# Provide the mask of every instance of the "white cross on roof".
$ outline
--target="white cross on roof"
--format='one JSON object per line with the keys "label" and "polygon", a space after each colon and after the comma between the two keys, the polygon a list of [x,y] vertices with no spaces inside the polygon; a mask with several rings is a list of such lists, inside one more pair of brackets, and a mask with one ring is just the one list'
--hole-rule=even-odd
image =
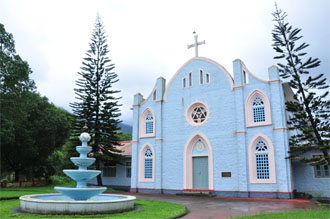
{"label": "white cross on roof", "polygon": [[198,57],[198,46],[201,45],[205,44],[205,40],[200,42],[198,42],[198,36],[195,31],[193,33],[195,34],[194,39],[195,37],[195,43],[187,46],[188,49],[194,47],[195,47],[195,56]]}

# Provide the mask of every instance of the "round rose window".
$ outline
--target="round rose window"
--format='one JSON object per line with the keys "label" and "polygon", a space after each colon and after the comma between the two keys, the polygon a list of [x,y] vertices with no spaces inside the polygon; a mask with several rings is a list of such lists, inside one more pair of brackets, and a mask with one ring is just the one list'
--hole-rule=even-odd
{"label": "round rose window", "polygon": [[204,124],[208,117],[208,112],[207,108],[204,104],[200,103],[195,103],[190,106],[189,106],[187,111],[186,114],[186,118],[188,123],[194,126],[198,126]]}

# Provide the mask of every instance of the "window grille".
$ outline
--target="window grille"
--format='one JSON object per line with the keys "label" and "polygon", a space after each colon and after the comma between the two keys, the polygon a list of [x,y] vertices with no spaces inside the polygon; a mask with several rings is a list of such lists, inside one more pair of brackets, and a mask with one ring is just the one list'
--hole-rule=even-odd
{"label": "window grille", "polygon": [[263,100],[258,96],[254,99],[253,103],[252,108],[253,106],[253,120],[255,123],[260,122],[264,122],[265,120],[265,106]]}
{"label": "window grille", "polygon": [[149,113],[146,117],[145,128],[146,126],[146,134],[152,134],[153,132],[153,124],[154,120],[153,122],[153,117],[151,113]]}
{"label": "window grille", "polygon": [[194,108],[191,115],[192,118],[195,123],[200,123],[204,122],[207,116],[207,112],[203,106],[199,106],[195,108]]}
{"label": "window grille", "polygon": [[[270,179],[269,162],[268,151],[268,147],[266,143],[262,140],[259,140],[256,145],[255,151],[256,153],[256,165],[257,179]],[[267,153],[264,153],[265,152]]]}
{"label": "window grille", "polygon": [[[329,165],[318,165],[313,167],[314,169],[314,177],[317,178],[330,178],[330,176]],[[314,158],[320,157],[319,158],[323,155],[313,155]]]}
{"label": "window grille", "polygon": [[106,166],[108,167],[104,167],[103,170],[103,176],[106,177],[116,177],[116,166]]}
{"label": "window grille", "polygon": [[144,178],[147,179],[152,179],[153,171],[153,156],[152,152],[150,148],[147,148],[145,152],[144,161]]}

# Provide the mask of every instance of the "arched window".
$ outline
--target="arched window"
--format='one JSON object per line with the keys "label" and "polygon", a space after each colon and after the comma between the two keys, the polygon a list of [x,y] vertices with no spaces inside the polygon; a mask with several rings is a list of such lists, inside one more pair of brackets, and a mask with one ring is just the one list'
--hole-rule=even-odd
{"label": "arched window", "polygon": [[276,183],[275,165],[274,156],[274,149],[270,140],[266,136],[262,134],[258,134],[258,135],[254,137],[250,143],[249,148],[249,155],[250,183]]}
{"label": "arched window", "polygon": [[246,101],[245,107],[246,121],[246,127],[253,127],[258,126],[271,125],[271,114],[270,103],[267,96],[262,92],[258,90],[254,90],[248,97]]}
{"label": "arched window", "polygon": [[260,96],[257,96],[254,100],[252,105],[253,111],[253,121],[254,123],[259,122],[264,122],[265,120],[265,106],[263,100]]}
{"label": "arched window", "polygon": [[155,158],[154,151],[151,145],[149,144],[147,144],[143,146],[140,152],[139,159],[139,181],[142,182],[154,182],[155,164]]}
{"label": "arched window", "polygon": [[151,113],[148,113],[147,117],[146,115],[145,124],[145,133],[148,134],[152,134],[153,132],[153,124],[154,122],[153,117]]}
{"label": "arched window", "polygon": [[146,108],[148,109],[145,109],[140,118],[139,127],[139,134],[140,138],[151,137],[155,137],[155,115],[151,109],[150,108]]}
{"label": "arched window", "polygon": [[144,154],[144,178],[147,179],[152,179],[153,173],[153,154],[150,148],[147,148]]}
{"label": "arched window", "polygon": [[256,163],[256,169],[257,179],[269,179],[270,177],[269,170],[269,166],[268,149],[267,145],[263,140],[259,140],[256,145],[255,149]]}

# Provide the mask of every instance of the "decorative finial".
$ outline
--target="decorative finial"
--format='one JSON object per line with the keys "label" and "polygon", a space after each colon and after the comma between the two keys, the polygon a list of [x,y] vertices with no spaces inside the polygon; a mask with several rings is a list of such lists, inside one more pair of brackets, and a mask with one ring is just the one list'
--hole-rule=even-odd
{"label": "decorative finial", "polygon": [[79,137],[80,141],[82,142],[82,146],[87,146],[87,142],[89,142],[91,138],[92,137],[88,134],[90,133],[87,133],[88,129],[87,125],[87,121],[85,121],[85,124],[83,128],[82,127],[82,132]]}

